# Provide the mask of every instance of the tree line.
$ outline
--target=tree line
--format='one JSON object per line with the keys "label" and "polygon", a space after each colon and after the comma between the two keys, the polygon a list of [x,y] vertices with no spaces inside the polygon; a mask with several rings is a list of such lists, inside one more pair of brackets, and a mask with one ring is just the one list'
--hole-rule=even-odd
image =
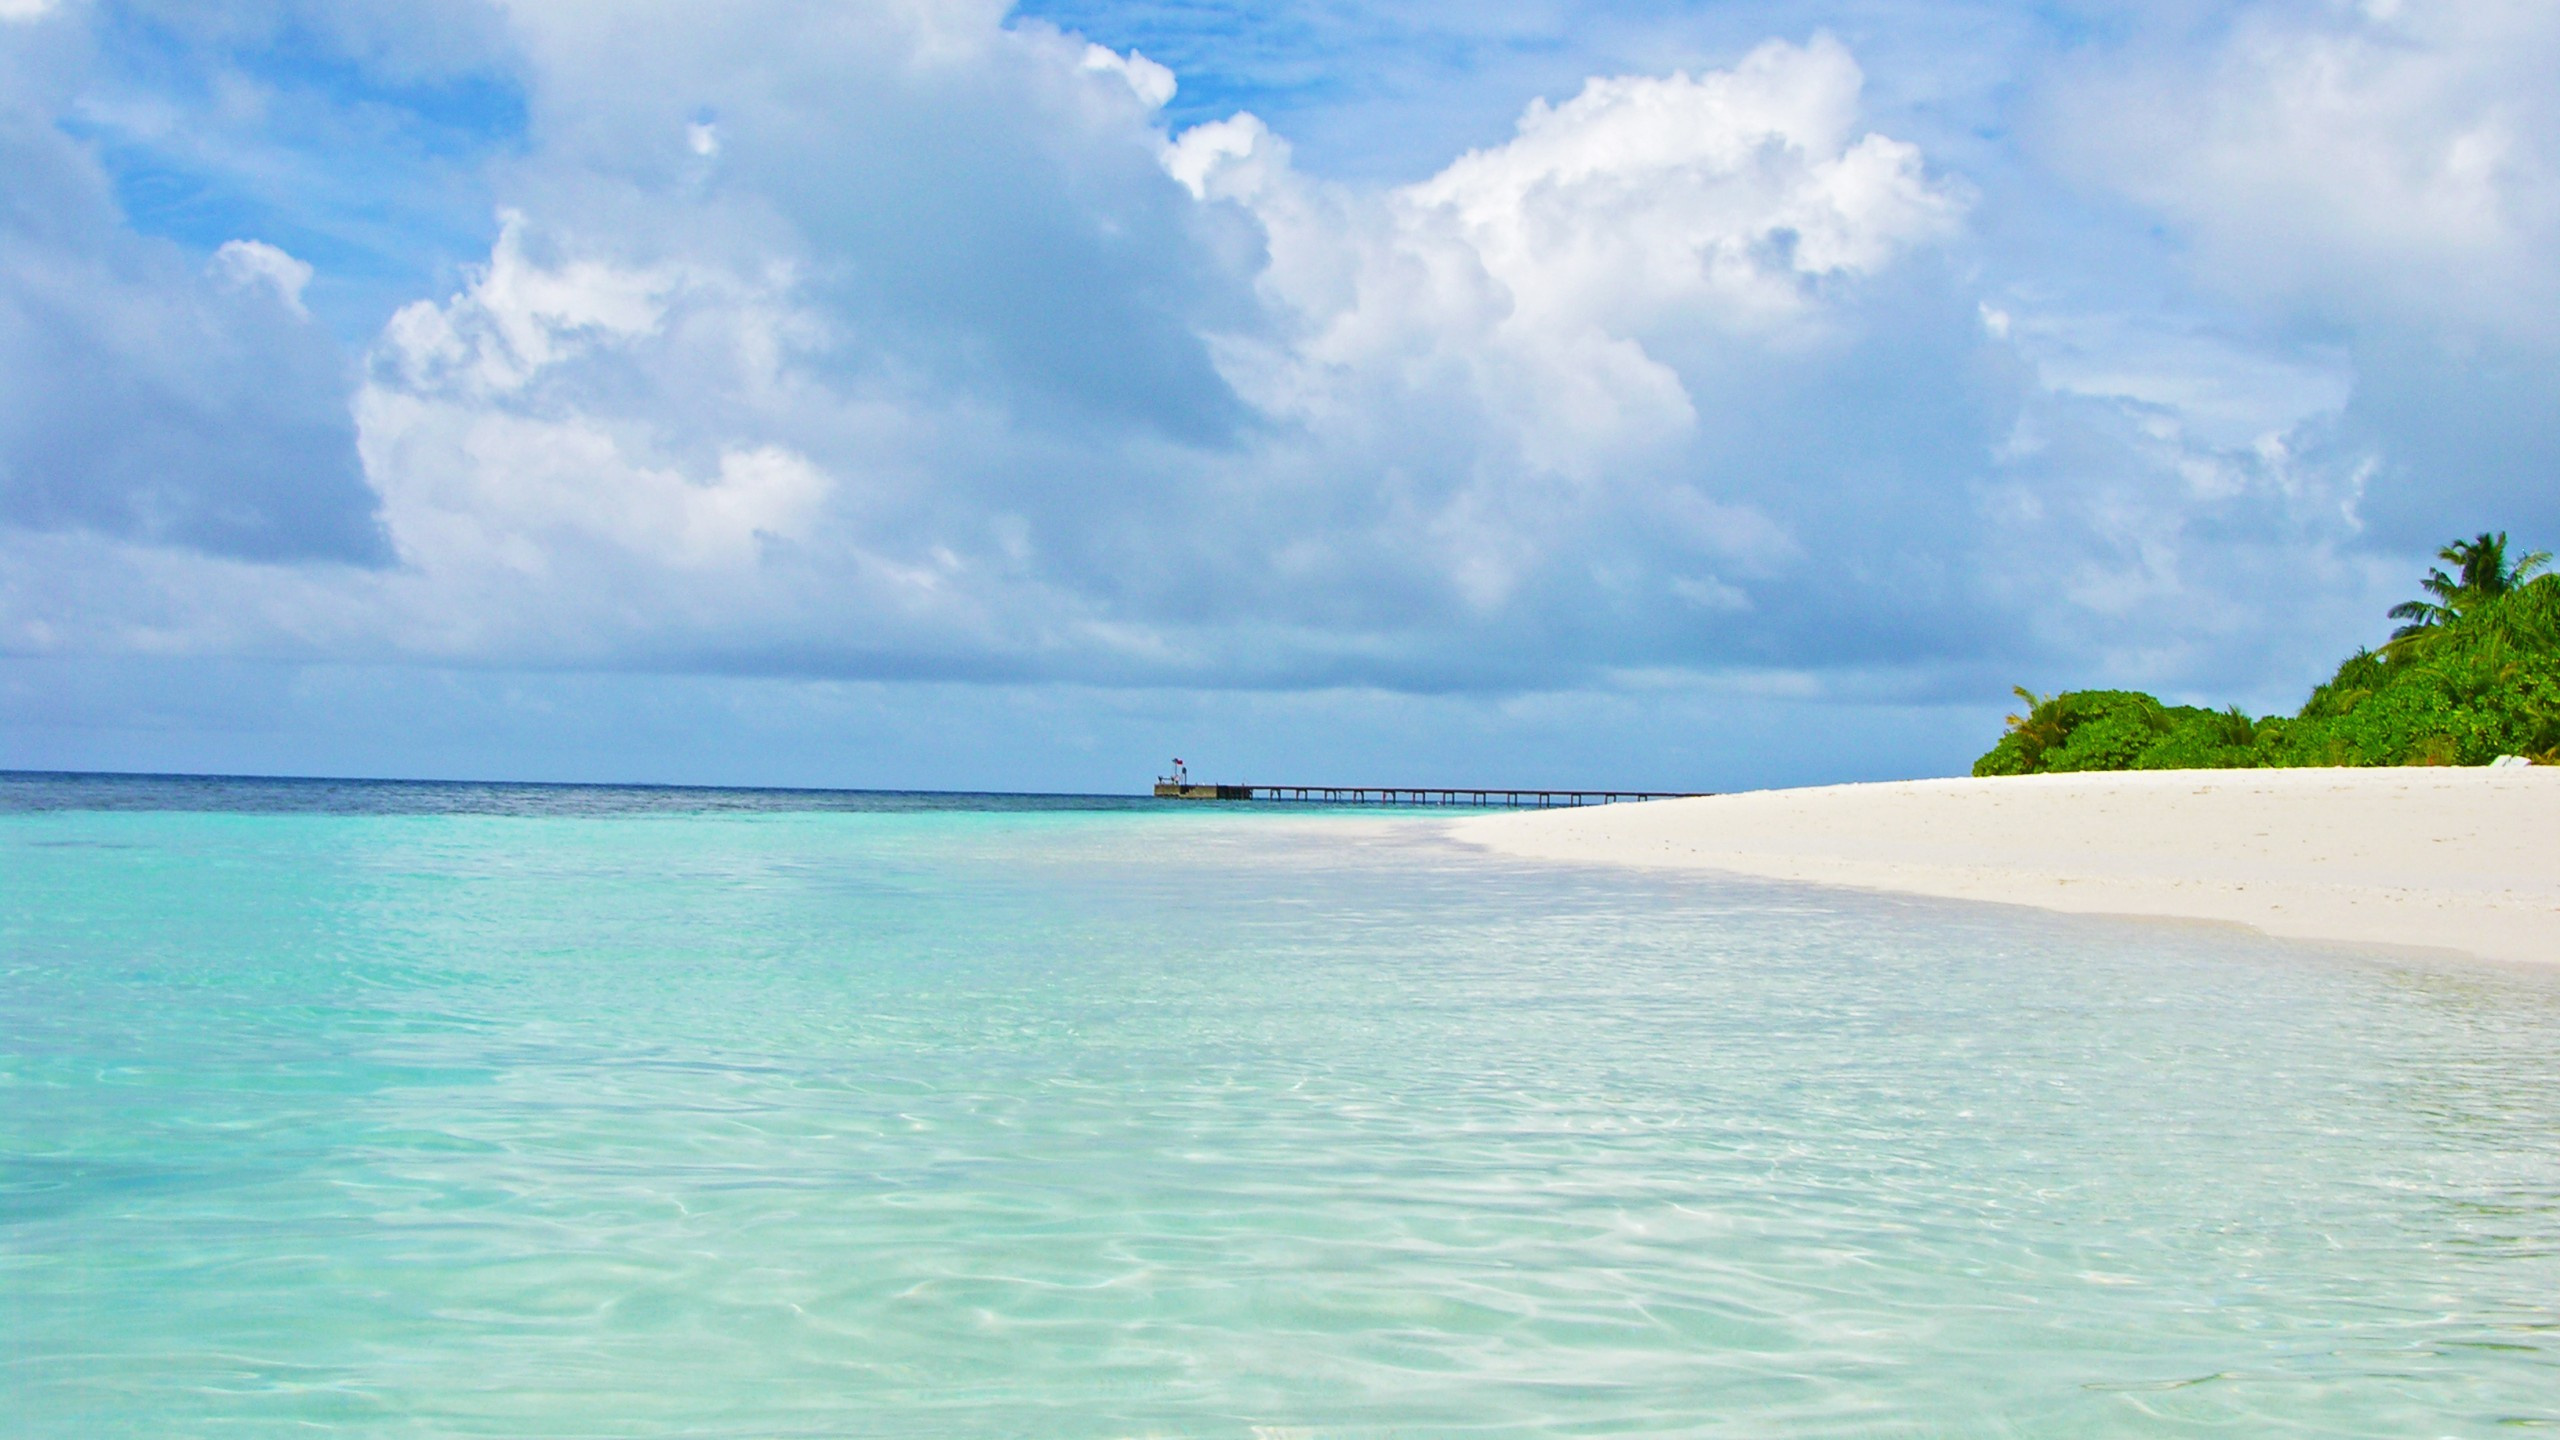
{"label": "tree line", "polygon": [[2445,545],[2421,587],[2425,594],[2388,612],[2400,624],[2380,649],[2360,649],[2291,716],[2250,717],[2241,710],[2168,705],[2147,693],[2088,689],[2041,696],[2019,687],[2024,712],[2008,717],[2008,731],[1972,768],[1976,776],[2078,771],[2299,766],[2476,765],[2509,755],[2560,764],[2560,575],[2548,573],[2549,551],[2508,557],[2508,535],[2498,531]]}

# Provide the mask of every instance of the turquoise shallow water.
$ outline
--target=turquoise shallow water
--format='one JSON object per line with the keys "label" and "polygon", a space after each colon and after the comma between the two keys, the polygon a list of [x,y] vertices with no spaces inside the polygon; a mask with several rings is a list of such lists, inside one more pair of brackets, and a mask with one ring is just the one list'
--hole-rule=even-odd
{"label": "turquoise shallow water", "polygon": [[19,1435],[1359,1435],[2479,1435],[2560,1422],[2560,975],[2284,946],[2233,933],[1637,874],[1533,870],[1468,854],[1416,820],[794,801],[563,793],[453,803],[419,794],[1,784],[0,957],[0,1430]]}

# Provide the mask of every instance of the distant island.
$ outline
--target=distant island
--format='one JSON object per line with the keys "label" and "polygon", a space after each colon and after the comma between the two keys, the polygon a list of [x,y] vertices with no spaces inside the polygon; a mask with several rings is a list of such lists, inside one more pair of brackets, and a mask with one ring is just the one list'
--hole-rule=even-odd
{"label": "distant island", "polygon": [[2548,551],[2508,559],[2504,531],[2453,542],[2438,552],[2451,569],[2432,569],[2422,584],[2426,597],[2394,606],[2389,616],[2403,622],[2379,650],[2358,650],[2294,714],[2252,718],[2240,710],[2168,705],[2148,693],[2085,689],[2042,697],[2020,686],[2025,712],[2008,718],[2008,731],[1972,768],[1976,777],[2068,772],[2325,766],[2482,765],[2507,755],[2560,765],[2560,575],[2544,573]]}

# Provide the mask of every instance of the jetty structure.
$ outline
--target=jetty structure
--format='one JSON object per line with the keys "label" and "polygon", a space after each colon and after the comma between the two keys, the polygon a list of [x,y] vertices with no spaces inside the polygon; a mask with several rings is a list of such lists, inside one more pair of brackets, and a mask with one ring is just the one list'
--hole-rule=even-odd
{"label": "jetty structure", "polygon": [[1663,799],[1693,798],[1702,792],[1666,792],[1516,788],[1226,784],[1193,782],[1178,759],[1173,775],[1157,777],[1153,791],[1155,798],[1194,801],[1231,801],[1363,805],[1431,805],[1521,809],[1570,807]]}

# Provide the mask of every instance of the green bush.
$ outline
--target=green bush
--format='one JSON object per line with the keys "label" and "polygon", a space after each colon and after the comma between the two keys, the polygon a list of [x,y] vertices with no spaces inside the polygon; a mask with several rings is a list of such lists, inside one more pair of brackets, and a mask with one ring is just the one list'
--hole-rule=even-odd
{"label": "green bush", "polygon": [[2263,764],[2258,747],[2258,724],[2236,709],[2218,712],[2182,706],[2171,714],[2178,717],[2172,728],[2138,756],[2132,768],[2157,769],[2247,768]]}
{"label": "green bush", "polygon": [[2123,691],[2078,691],[2044,698],[2019,690],[2029,707],[2025,715],[2012,717],[2010,731],[1973,768],[1977,776],[2135,769],[2223,768],[2258,764],[2255,723],[2239,712],[2168,706],[2148,694]]}
{"label": "green bush", "polygon": [[2026,711],[2010,718],[2008,731],[1973,767],[1977,776],[2104,770],[2328,765],[2479,764],[2512,753],[2560,764],[2560,576],[2535,574],[2549,557],[2538,553],[2507,562],[2504,534],[2483,535],[2439,552],[2457,571],[2432,570],[2424,587],[2432,598],[2395,607],[2393,616],[2407,621],[2380,651],[2359,650],[2310,695],[2296,716],[2253,720],[2241,712],[2170,706],[2145,693],[2113,690],[2073,691],[2042,698],[2020,688]]}

